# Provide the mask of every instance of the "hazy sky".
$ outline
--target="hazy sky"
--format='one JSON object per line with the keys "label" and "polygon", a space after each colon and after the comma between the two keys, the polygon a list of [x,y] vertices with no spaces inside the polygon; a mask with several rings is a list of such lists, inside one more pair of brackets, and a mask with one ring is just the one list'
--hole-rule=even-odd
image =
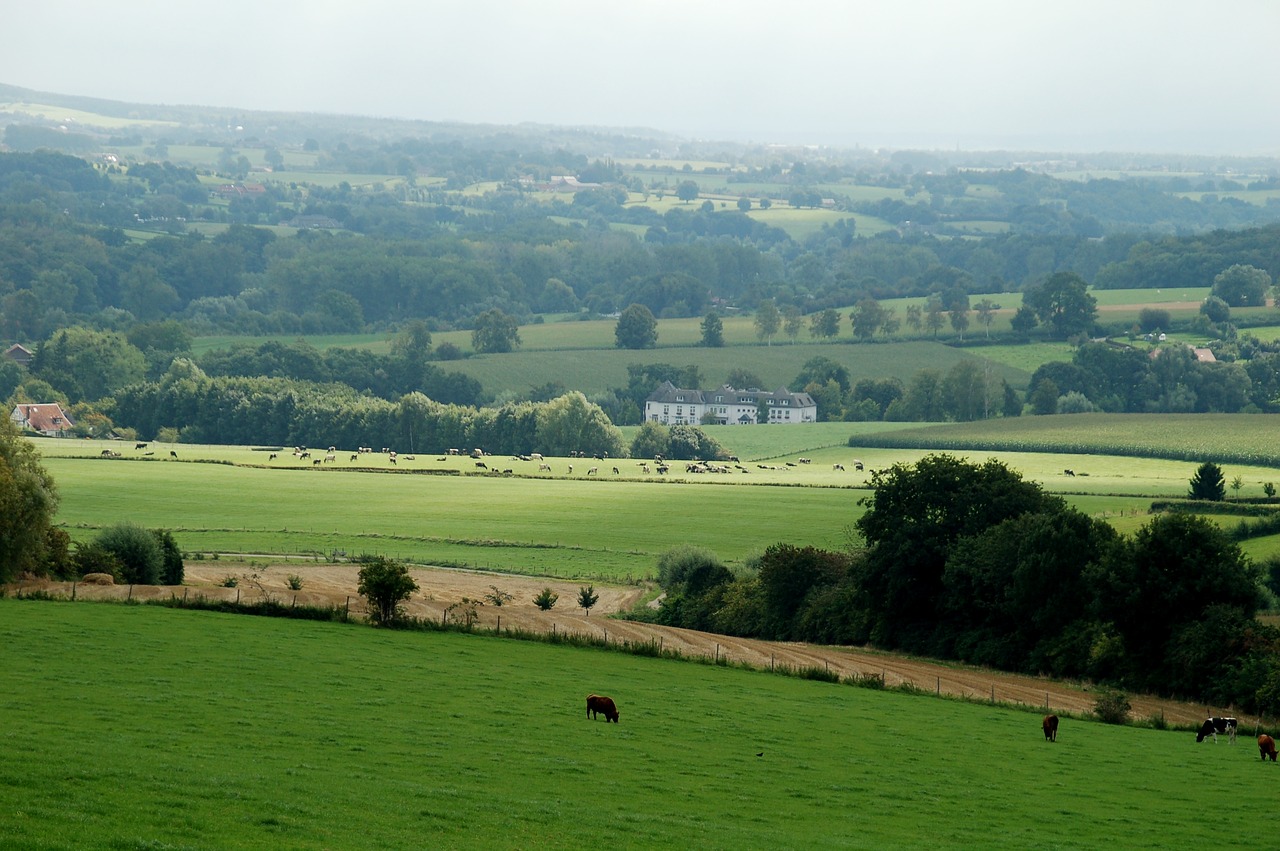
{"label": "hazy sky", "polygon": [[500,2],[485,0],[219,0],[211,3],[186,0],[0,0],[0,82],[34,89],[149,103],[190,104],[507,124],[522,122],[648,127],[697,138],[838,145],[1169,151],[1280,154],[1280,3],[1275,0],[963,0],[539,0]]}

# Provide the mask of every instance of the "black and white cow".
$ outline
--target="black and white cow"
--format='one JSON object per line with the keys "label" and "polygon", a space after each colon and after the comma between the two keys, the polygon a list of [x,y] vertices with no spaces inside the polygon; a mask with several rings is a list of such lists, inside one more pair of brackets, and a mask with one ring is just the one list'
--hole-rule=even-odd
{"label": "black and white cow", "polygon": [[1228,736],[1229,743],[1234,744],[1237,730],[1237,719],[1233,717],[1211,717],[1206,719],[1197,733],[1196,742],[1201,742],[1207,737],[1212,736],[1216,744],[1218,734],[1224,734]]}

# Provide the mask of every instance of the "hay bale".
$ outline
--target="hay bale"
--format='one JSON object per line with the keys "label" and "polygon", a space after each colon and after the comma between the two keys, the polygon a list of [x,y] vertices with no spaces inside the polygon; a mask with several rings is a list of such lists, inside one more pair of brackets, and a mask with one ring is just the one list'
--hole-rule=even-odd
{"label": "hay bale", "polygon": [[105,573],[89,573],[84,576],[81,581],[86,584],[90,584],[110,586],[115,584],[114,578],[111,574]]}

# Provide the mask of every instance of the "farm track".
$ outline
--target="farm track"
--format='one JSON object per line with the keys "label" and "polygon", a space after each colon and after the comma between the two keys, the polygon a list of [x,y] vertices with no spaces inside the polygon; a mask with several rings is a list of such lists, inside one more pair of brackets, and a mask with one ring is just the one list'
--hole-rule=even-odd
{"label": "farm track", "polygon": [[[720,657],[766,670],[772,667],[825,668],[844,677],[882,677],[889,687],[910,683],[922,690],[966,698],[1045,707],[1064,714],[1085,715],[1091,712],[1095,698],[1086,687],[1058,681],[941,663],[863,649],[740,638],[612,618],[605,616],[630,609],[645,596],[640,586],[594,586],[599,598],[592,617],[575,606],[581,582],[443,568],[410,568],[420,588],[405,609],[410,615],[438,620],[463,600],[480,601],[499,590],[513,598],[501,607],[488,604],[476,606],[477,626],[482,629],[513,628],[542,632],[572,632],[620,642],[643,643],[658,642],[663,649],[689,656]],[[261,567],[223,560],[187,563],[184,587],[75,586],[77,599],[155,599],[177,594],[201,594],[212,599],[255,601],[269,595],[272,600],[309,605],[350,605],[352,612],[363,614],[363,602],[356,592],[358,566],[346,564],[279,563]],[[1198,724],[1208,712],[1227,709],[1131,694],[1134,718],[1145,718],[1162,715],[1171,724]],[[22,584],[23,589],[71,595],[72,583],[39,581]],[[547,586],[560,596],[557,608],[543,613],[530,600]],[[289,575],[300,576],[303,588],[295,592],[288,587]],[[225,587],[228,577],[237,577],[237,587]],[[1242,728],[1252,729],[1252,724],[1242,718]]]}

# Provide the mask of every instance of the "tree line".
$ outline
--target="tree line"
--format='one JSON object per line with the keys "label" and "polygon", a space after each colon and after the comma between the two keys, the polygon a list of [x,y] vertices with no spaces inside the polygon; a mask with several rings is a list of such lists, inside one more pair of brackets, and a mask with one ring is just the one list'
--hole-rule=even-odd
{"label": "tree line", "polygon": [[948,455],[930,455],[913,465],[901,464],[873,473],[865,512],[853,525],[850,547],[838,552],[778,542],[731,570],[712,553],[692,546],[673,550],[659,559],[658,574],[666,595],[657,611],[633,615],[672,625],[747,637],[880,647],[1025,673],[1087,679],[1163,695],[1270,713],[1280,707],[1280,631],[1254,619],[1265,598],[1261,572],[1214,523],[1187,513],[1159,514],[1132,535],[1121,535],[1106,523],[1089,517],[994,460],[976,465]]}

